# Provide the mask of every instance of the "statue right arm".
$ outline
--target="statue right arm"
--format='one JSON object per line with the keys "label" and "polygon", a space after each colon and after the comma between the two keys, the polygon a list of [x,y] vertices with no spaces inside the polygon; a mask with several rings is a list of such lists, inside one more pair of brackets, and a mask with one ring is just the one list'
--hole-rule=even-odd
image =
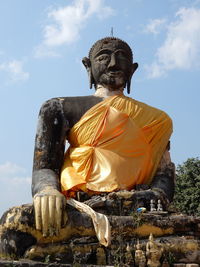
{"label": "statue right arm", "polygon": [[160,192],[168,201],[168,202],[172,202],[174,194],[175,184],[175,166],[173,162],[171,160],[170,153],[168,149],[168,147],[163,154],[157,170],[154,176],[153,180],[151,184],[151,188],[152,190]]}
{"label": "statue right arm", "polygon": [[56,98],[45,102],[40,110],[35,144],[34,159],[32,181],[32,194],[34,198],[35,219],[36,223],[36,229],[41,230],[44,236],[56,234],[59,234],[64,214],[63,214],[65,202],[65,197],[60,192],[59,174],[63,162],[66,134],[69,128],[64,116],[61,99]]}

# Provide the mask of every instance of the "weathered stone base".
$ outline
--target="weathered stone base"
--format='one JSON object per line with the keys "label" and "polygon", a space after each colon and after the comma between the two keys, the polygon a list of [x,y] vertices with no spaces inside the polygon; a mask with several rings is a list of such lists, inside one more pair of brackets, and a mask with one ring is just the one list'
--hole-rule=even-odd
{"label": "weathered stone base", "polygon": [[[88,243],[79,243],[76,242],[68,244],[61,243],[57,244],[49,244],[33,246],[32,248],[25,253],[25,257],[34,260],[39,260],[44,261],[48,260],[51,262],[57,261],[61,263],[69,263],[90,264],[111,265],[120,263],[125,265],[129,261],[134,263],[134,256],[136,240],[133,239],[132,241],[126,242],[122,239],[123,240],[113,241],[110,247],[106,248],[101,246],[97,243],[88,242]],[[163,257],[161,258],[161,262],[165,259],[171,264],[176,262],[185,263],[200,263],[200,242],[192,238],[173,236],[175,237],[168,236],[164,237],[154,239],[159,246],[163,248]],[[149,241],[146,239],[140,239],[142,250],[145,251],[146,243]],[[127,244],[130,246],[131,250],[132,260],[126,251]]]}
{"label": "weathered stone base", "polygon": [[73,265],[69,264],[52,263],[47,263],[34,261],[26,260],[13,261],[5,260],[0,260],[0,267],[13,267],[11,266],[16,267],[43,267],[47,266],[54,267],[70,267]]}
{"label": "weathered stone base", "polygon": [[[55,263],[57,262],[51,263],[47,263],[35,261],[27,260],[11,261],[5,260],[1,260],[0,258],[0,267],[12,267],[10,266],[17,267],[43,267],[47,266],[52,267],[100,267],[103,265],[85,265],[65,264]],[[105,265],[103,266],[106,267],[115,267],[113,266]],[[196,267],[195,265],[194,267]]]}
{"label": "weathered stone base", "polygon": [[[134,265],[91,265],[85,264],[87,265],[77,264],[64,264],[53,262],[55,263],[47,263],[35,261],[25,260],[14,261],[2,260],[0,258],[0,267],[43,267],[47,266],[52,267],[103,267],[115,267],[122,266],[127,267],[132,266],[134,267]],[[176,263],[168,265],[171,267],[199,267],[200,265],[195,263],[187,263],[189,264],[181,263]]]}
{"label": "weathered stone base", "polygon": [[[35,230],[33,209],[32,205],[26,205],[11,209],[4,214],[0,222],[0,258],[10,260],[18,259],[22,258],[39,262],[43,262],[41,266],[45,266],[46,262],[55,264],[50,266],[84,266],[96,265],[103,266],[134,266],[136,245],[138,238],[141,245],[141,250],[145,253],[149,235],[153,234],[158,249],[162,250],[162,256],[160,260],[161,265],[165,259],[171,266],[176,263],[184,264],[183,267],[197,267],[195,266],[186,266],[186,264],[200,264],[200,218],[178,214],[159,213],[146,213],[142,214],[134,213],[130,216],[108,216],[112,229],[112,241],[110,247],[104,247],[100,245],[95,235],[91,219],[85,214],[81,213],[74,209],[68,207],[68,213],[69,219],[68,223],[61,231],[60,235],[57,237],[44,238],[40,232]],[[41,265],[12,265],[15,266],[39,266]]]}

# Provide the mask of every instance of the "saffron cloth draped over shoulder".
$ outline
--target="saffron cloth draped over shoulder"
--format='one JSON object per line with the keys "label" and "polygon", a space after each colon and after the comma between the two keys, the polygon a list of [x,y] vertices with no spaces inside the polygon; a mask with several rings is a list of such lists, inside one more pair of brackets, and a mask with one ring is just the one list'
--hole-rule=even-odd
{"label": "saffron cloth draped over shoulder", "polygon": [[61,182],[62,192],[65,194],[70,191],[77,191],[77,190],[101,192],[109,192],[120,189],[131,189],[137,184],[149,184],[153,177],[163,154],[165,150],[172,131],[172,122],[169,116],[164,112],[123,95],[119,95],[110,97],[96,105],[86,112],[82,118],[72,128],[69,135],[69,140],[70,146],[66,153],[61,175]]}

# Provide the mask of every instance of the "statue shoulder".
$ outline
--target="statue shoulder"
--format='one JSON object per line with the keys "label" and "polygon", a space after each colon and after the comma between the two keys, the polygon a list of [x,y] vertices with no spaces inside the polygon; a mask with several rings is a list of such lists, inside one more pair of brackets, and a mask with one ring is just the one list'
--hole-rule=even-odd
{"label": "statue shoulder", "polygon": [[53,113],[60,113],[60,112],[64,114],[67,111],[73,109],[74,104],[77,103],[81,102],[79,101],[85,97],[56,97],[47,100],[43,103],[40,110],[40,114],[43,113],[48,113],[49,115]]}
{"label": "statue shoulder", "polygon": [[91,95],[87,96],[78,96],[64,97],[60,97],[52,98],[44,102],[42,106],[42,109],[53,109],[58,108],[65,109],[66,106],[70,107],[72,105],[77,105],[77,108],[81,103],[81,105],[86,106],[92,106],[102,101],[102,98]]}
{"label": "statue shoulder", "polygon": [[56,97],[58,98],[52,98],[48,100],[45,101],[42,105],[40,110],[40,114],[43,113],[49,113],[62,110],[62,103],[64,98],[60,98]]}
{"label": "statue shoulder", "polygon": [[172,119],[171,118],[166,112],[162,110],[147,104],[133,99],[138,107],[138,110],[141,110],[141,112],[146,114],[147,115],[152,117],[153,118],[162,118],[162,120],[166,120],[170,122],[171,123],[172,123]]}
{"label": "statue shoulder", "polygon": [[50,99],[44,102],[40,110],[40,116],[46,118],[46,121],[53,119],[57,117],[61,118],[68,122],[68,124],[70,128],[83,116],[85,112],[93,106],[103,100],[101,98],[93,96],[75,96],[73,97],[58,97]]}

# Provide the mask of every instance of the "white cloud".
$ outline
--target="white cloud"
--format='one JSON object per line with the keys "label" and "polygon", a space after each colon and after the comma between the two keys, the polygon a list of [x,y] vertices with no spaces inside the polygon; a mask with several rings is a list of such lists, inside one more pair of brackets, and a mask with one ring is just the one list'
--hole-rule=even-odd
{"label": "white cloud", "polygon": [[0,182],[5,182],[9,184],[11,186],[15,185],[18,181],[20,183],[24,183],[24,182],[30,185],[31,181],[31,178],[27,176],[27,174],[26,169],[25,169],[18,165],[14,163],[8,162],[7,162],[0,165]]}
{"label": "white cloud", "polygon": [[13,61],[5,62],[1,63],[0,66],[0,71],[3,71],[8,73],[10,81],[12,82],[23,81],[28,80],[30,75],[29,74],[29,73],[24,71],[23,68],[23,61],[15,60],[11,60]]}
{"label": "white cloud", "polygon": [[157,34],[163,29],[166,23],[166,19],[153,19],[152,21],[151,19],[148,25],[147,24],[144,31],[148,33],[152,33],[156,35]]}
{"label": "white cloud", "polygon": [[0,185],[1,183],[0,190],[0,215],[9,208],[13,206],[22,205],[20,204],[31,202],[31,178],[27,173],[26,169],[23,168],[14,163],[8,162],[7,162],[0,165]]}
{"label": "white cloud", "polygon": [[160,66],[157,62],[153,62],[152,64],[147,66],[147,64],[145,67],[148,73],[148,77],[151,78],[157,78],[163,76],[167,75],[166,74],[166,71],[161,67]]}
{"label": "white cloud", "polygon": [[10,176],[14,174],[15,175],[17,173],[24,173],[25,171],[25,169],[21,167],[16,164],[10,162],[6,162],[6,163],[0,165],[0,179],[2,179],[4,177],[9,175]]}
{"label": "white cloud", "polygon": [[78,40],[80,36],[80,32],[82,28],[86,25],[87,20],[91,18],[94,14],[98,19],[104,19],[114,14],[114,12],[112,8],[108,6],[104,5],[104,0],[74,0],[72,5],[69,5],[52,10],[48,14],[48,19],[52,22],[45,26],[43,30],[43,34],[44,34],[42,43],[35,49],[35,57],[50,56],[54,56],[58,53],[53,52],[52,48],[66,44],[70,44]]}
{"label": "white cloud", "polygon": [[183,69],[200,68],[199,60],[200,62],[200,9],[190,8],[181,8],[176,14],[176,20],[169,25],[167,31],[165,40],[162,46],[157,50],[156,55],[156,60],[150,65],[146,67],[148,71],[150,78],[154,78],[166,75],[168,71],[175,69]]}
{"label": "white cloud", "polygon": [[51,49],[45,45],[43,44],[40,45],[36,47],[35,47],[34,51],[34,55],[36,58],[49,57],[53,58],[60,57],[60,54],[55,51],[52,49]]}

